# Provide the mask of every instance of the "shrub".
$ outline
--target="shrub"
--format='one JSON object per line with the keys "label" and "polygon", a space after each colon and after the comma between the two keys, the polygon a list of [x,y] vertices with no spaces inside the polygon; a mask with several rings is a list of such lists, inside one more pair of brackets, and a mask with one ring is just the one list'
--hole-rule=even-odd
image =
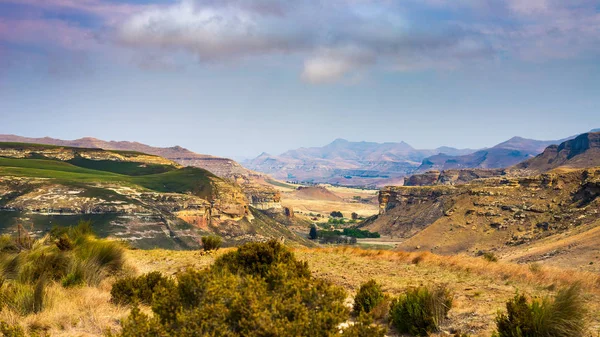
{"label": "shrub", "polygon": [[420,336],[425,336],[432,332],[438,331],[440,323],[445,319],[452,305],[452,297],[449,291],[442,285],[432,289],[426,287],[422,287],[411,289],[392,301],[390,311],[390,315],[392,323],[401,333],[407,333]]}
{"label": "shrub", "polygon": [[129,277],[118,280],[112,287],[111,292],[111,302],[118,304],[131,304],[138,301],[144,304],[150,305],[152,302],[153,295],[159,286],[165,286],[170,280],[157,271],[155,271],[136,277]]}
{"label": "shrub", "polygon": [[222,243],[222,238],[218,236],[211,235],[209,236],[203,236],[201,239],[203,245],[203,249],[206,251],[217,250],[221,247]]}
{"label": "shrub", "polygon": [[33,313],[37,313],[43,310],[45,303],[45,280],[41,279],[34,285],[23,284],[12,282],[5,282],[0,289],[0,308],[6,308],[23,315],[27,315]]}
{"label": "shrub", "polygon": [[2,336],[9,337],[26,337],[25,331],[24,330],[20,325],[16,324],[9,324],[3,321],[1,322],[0,323],[0,333],[2,333]]}
{"label": "shrub", "polygon": [[309,237],[311,240],[316,240],[318,237],[318,232],[316,227],[314,226],[313,226],[310,228]]}
{"label": "shrub", "polygon": [[334,211],[330,213],[330,216],[334,218],[343,218],[343,214],[339,211]]}
{"label": "shrub", "polygon": [[346,294],[343,289],[332,285],[328,282],[311,276],[305,263],[297,260],[293,254],[277,241],[272,241],[265,243],[247,243],[237,250],[220,256],[211,268],[200,271],[190,269],[177,275],[175,282],[168,282],[155,289],[152,306],[153,316],[148,316],[135,307],[122,324],[121,336],[288,336],[331,336],[339,333],[338,325],[348,319],[349,311],[344,305]]}
{"label": "shrub", "polygon": [[498,314],[496,320],[497,332],[496,336],[501,337],[575,337],[584,336],[585,328],[585,313],[584,302],[579,283],[559,291],[553,300],[546,298],[540,301],[534,300],[529,303],[524,295],[517,295],[506,303],[507,312]]}
{"label": "shrub", "polygon": [[484,253],[483,254],[483,258],[489,262],[496,262],[499,260],[493,252],[486,252]]}
{"label": "shrub", "polygon": [[361,285],[359,290],[356,296],[355,295],[353,310],[354,308],[355,313],[359,314],[364,311],[364,312],[369,313],[380,303],[384,300],[384,295],[379,284],[377,284],[375,280],[371,280]]}

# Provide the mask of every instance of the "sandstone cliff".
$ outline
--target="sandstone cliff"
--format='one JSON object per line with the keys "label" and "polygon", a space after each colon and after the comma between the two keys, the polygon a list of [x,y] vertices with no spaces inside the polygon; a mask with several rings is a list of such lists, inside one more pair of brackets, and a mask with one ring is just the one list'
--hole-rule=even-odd
{"label": "sandstone cliff", "polygon": [[399,247],[408,250],[430,250],[440,253],[474,252],[480,250],[499,249],[524,244],[583,225],[593,223],[599,219],[600,195],[600,169],[594,168],[544,174],[530,177],[497,177],[475,180],[463,185],[412,187],[405,186],[384,188],[379,193],[380,215],[366,222],[363,227],[384,234],[407,238]]}

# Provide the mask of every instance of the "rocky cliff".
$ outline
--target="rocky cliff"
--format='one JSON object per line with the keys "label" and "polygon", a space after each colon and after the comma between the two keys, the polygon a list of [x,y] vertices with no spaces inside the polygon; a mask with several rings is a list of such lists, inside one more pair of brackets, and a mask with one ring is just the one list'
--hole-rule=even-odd
{"label": "rocky cliff", "polygon": [[280,209],[278,192],[271,186],[264,182],[265,178],[262,174],[246,169],[234,160],[196,153],[179,146],[160,148],[136,142],[118,141],[106,141],[89,137],[73,140],[63,140],[46,137],[42,138],[31,138],[12,135],[0,135],[0,142],[11,142],[45,144],[67,147],[86,148],[85,153],[93,153],[93,149],[115,150],[120,152],[122,156],[126,156],[128,152],[135,151],[138,157],[148,154],[153,156],[146,156],[163,160],[168,159],[170,165],[176,165],[198,167],[209,171],[218,176],[232,181],[242,186],[252,206],[261,209],[269,208]]}
{"label": "rocky cliff", "polygon": [[545,172],[561,167],[572,168],[582,168],[587,167],[600,166],[600,132],[591,132],[580,135],[573,139],[564,142],[559,145],[553,145],[548,147],[539,155],[515,166],[511,169],[514,174],[521,174],[521,175]]}
{"label": "rocky cliff", "polygon": [[[190,248],[198,247],[201,235],[208,233],[217,233],[231,243],[241,241],[266,239],[271,235],[287,237],[292,242],[305,242],[283,225],[262,215],[258,216],[249,199],[248,192],[230,181],[218,177],[203,169],[190,167],[183,168],[170,160],[139,153],[68,147],[8,143],[0,143],[0,229],[5,232],[14,229],[17,224],[27,225],[34,232],[44,233],[54,224],[67,224],[76,219],[91,219],[101,234],[125,239],[140,247]],[[262,208],[271,210],[278,207],[279,197],[276,192],[265,200],[252,200],[257,205],[269,205]]]}
{"label": "rocky cliff", "polygon": [[384,234],[407,238],[399,247],[406,250],[424,249],[442,253],[451,253],[492,249],[501,250],[507,247],[524,244],[586,224],[593,223],[599,219],[600,197],[600,169],[594,168],[542,174],[530,177],[497,177],[475,180],[463,185],[410,187],[406,186],[384,188],[379,192],[380,215],[366,222],[363,227]]}
{"label": "rocky cliff", "polygon": [[443,185],[453,185],[464,184],[476,179],[479,179],[506,175],[506,170],[502,169],[462,169],[460,170],[450,170],[438,171],[436,170],[428,171],[422,174],[415,174],[404,180],[404,186],[420,186]]}

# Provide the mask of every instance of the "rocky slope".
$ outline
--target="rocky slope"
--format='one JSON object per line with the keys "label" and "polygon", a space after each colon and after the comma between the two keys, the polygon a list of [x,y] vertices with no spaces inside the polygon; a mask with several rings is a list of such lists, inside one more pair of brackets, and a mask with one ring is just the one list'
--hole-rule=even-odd
{"label": "rocky slope", "polygon": [[580,168],[596,166],[600,166],[600,132],[591,132],[580,135],[573,139],[564,142],[559,145],[552,145],[548,147],[539,155],[515,166],[512,170],[515,174],[529,174],[546,172],[559,167],[572,168]]}
{"label": "rocky slope", "polygon": [[5,232],[14,230],[17,225],[23,225],[35,232],[42,233],[50,229],[53,224],[69,224],[78,219],[91,219],[99,233],[129,240],[137,247],[197,248],[202,234],[217,233],[230,242],[265,239],[269,237],[286,237],[292,242],[306,242],[275,220],[280,214],[262,214],[251,205],[245,192],[238,185],[218,177],[203,169],[190,167],[183,168],[170,160],[141,153],[14,143],[0,143],[0,228]]}
{"label": "rocky slope", "polygon": [[119,141],[106,141],[89,137],[73,140],[64,140],[47,137],[41,138],[31,138],[12,135],[0,135],[0,142],[11,142],[45,144],[70,147],[91,148],[110,150],[134,151],[168,159],[183,166],[190,166],[202,168],[222,178],[228,179],[242,186],[252,206],[262,209],[281,209],[279,192],[265,181],[265,175],[246,169],[236,162],[230,159],[195,153],[180,146],[168,147],[164,148],[151,146],[137,142]]}
{"label": "rocky slope", "polygon": [[361,227],[384,234],[407,238],[398,248],[406,250],[426,250],[444,254],[463,252],[475,253],[481,250],[492,250],[500,252],[520,249],[547,237],[561,233],[569,233],[575,228],[592,224],[600,224],[600,167],[547,173],[529,177],[496,177],[474,180],[467,184],[450,186],[429,186],[415,187],[401,186],[384,188],[379,192],[380,211],[378,216],[364,223]]}

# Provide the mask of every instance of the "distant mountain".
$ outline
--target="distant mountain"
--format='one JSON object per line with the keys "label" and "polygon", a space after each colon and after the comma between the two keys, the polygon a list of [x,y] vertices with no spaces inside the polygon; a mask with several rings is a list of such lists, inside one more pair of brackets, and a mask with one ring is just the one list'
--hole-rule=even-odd
{"label": "distant mountain", "polygon": [[423,173],[432,170],[440,170],[479,168],[502,168],[509,167],[535,156],[543,151],[547,146],[560,143],[575,136],[559,140],[543,141],[523,138],[521,137],[514,137],[504,142],[500,143],[489,149],[484,149],[465,155],[455,155],[441,154],[432,156],[424,159],[415,173]]}
{"label": "distant mountain", "polygon": [[420,162],[426,157],[441,153],[446,153],[452,155],[464,155],[476,151],[469,149],[457,149],[449,147],[445,147],[429,150],[422,150],[416,149],[404,142],[395,143],[353,142],[342,139],[336,139],[331,143],[322,147],[301,148],[289,151],[277,156],[264,153],[253,159],[243,162],[244,166],[257,171],[269,174],[278,179],[293,180],[359,186],[378,186],[401,182],[403,177],[412,172],[418,167]]}
{"label": "distant mountain", "polygon": [[542,173],[559,167],[578,168],[583,168],[600,166],[600,130],[596,129],[599,132],[591,132],[579,135],[573,139],[563,142],[559,145],[552,145],[546,148],[542,153],[535,157],[516,165],[513,169],[525,171],[525,173]]}

